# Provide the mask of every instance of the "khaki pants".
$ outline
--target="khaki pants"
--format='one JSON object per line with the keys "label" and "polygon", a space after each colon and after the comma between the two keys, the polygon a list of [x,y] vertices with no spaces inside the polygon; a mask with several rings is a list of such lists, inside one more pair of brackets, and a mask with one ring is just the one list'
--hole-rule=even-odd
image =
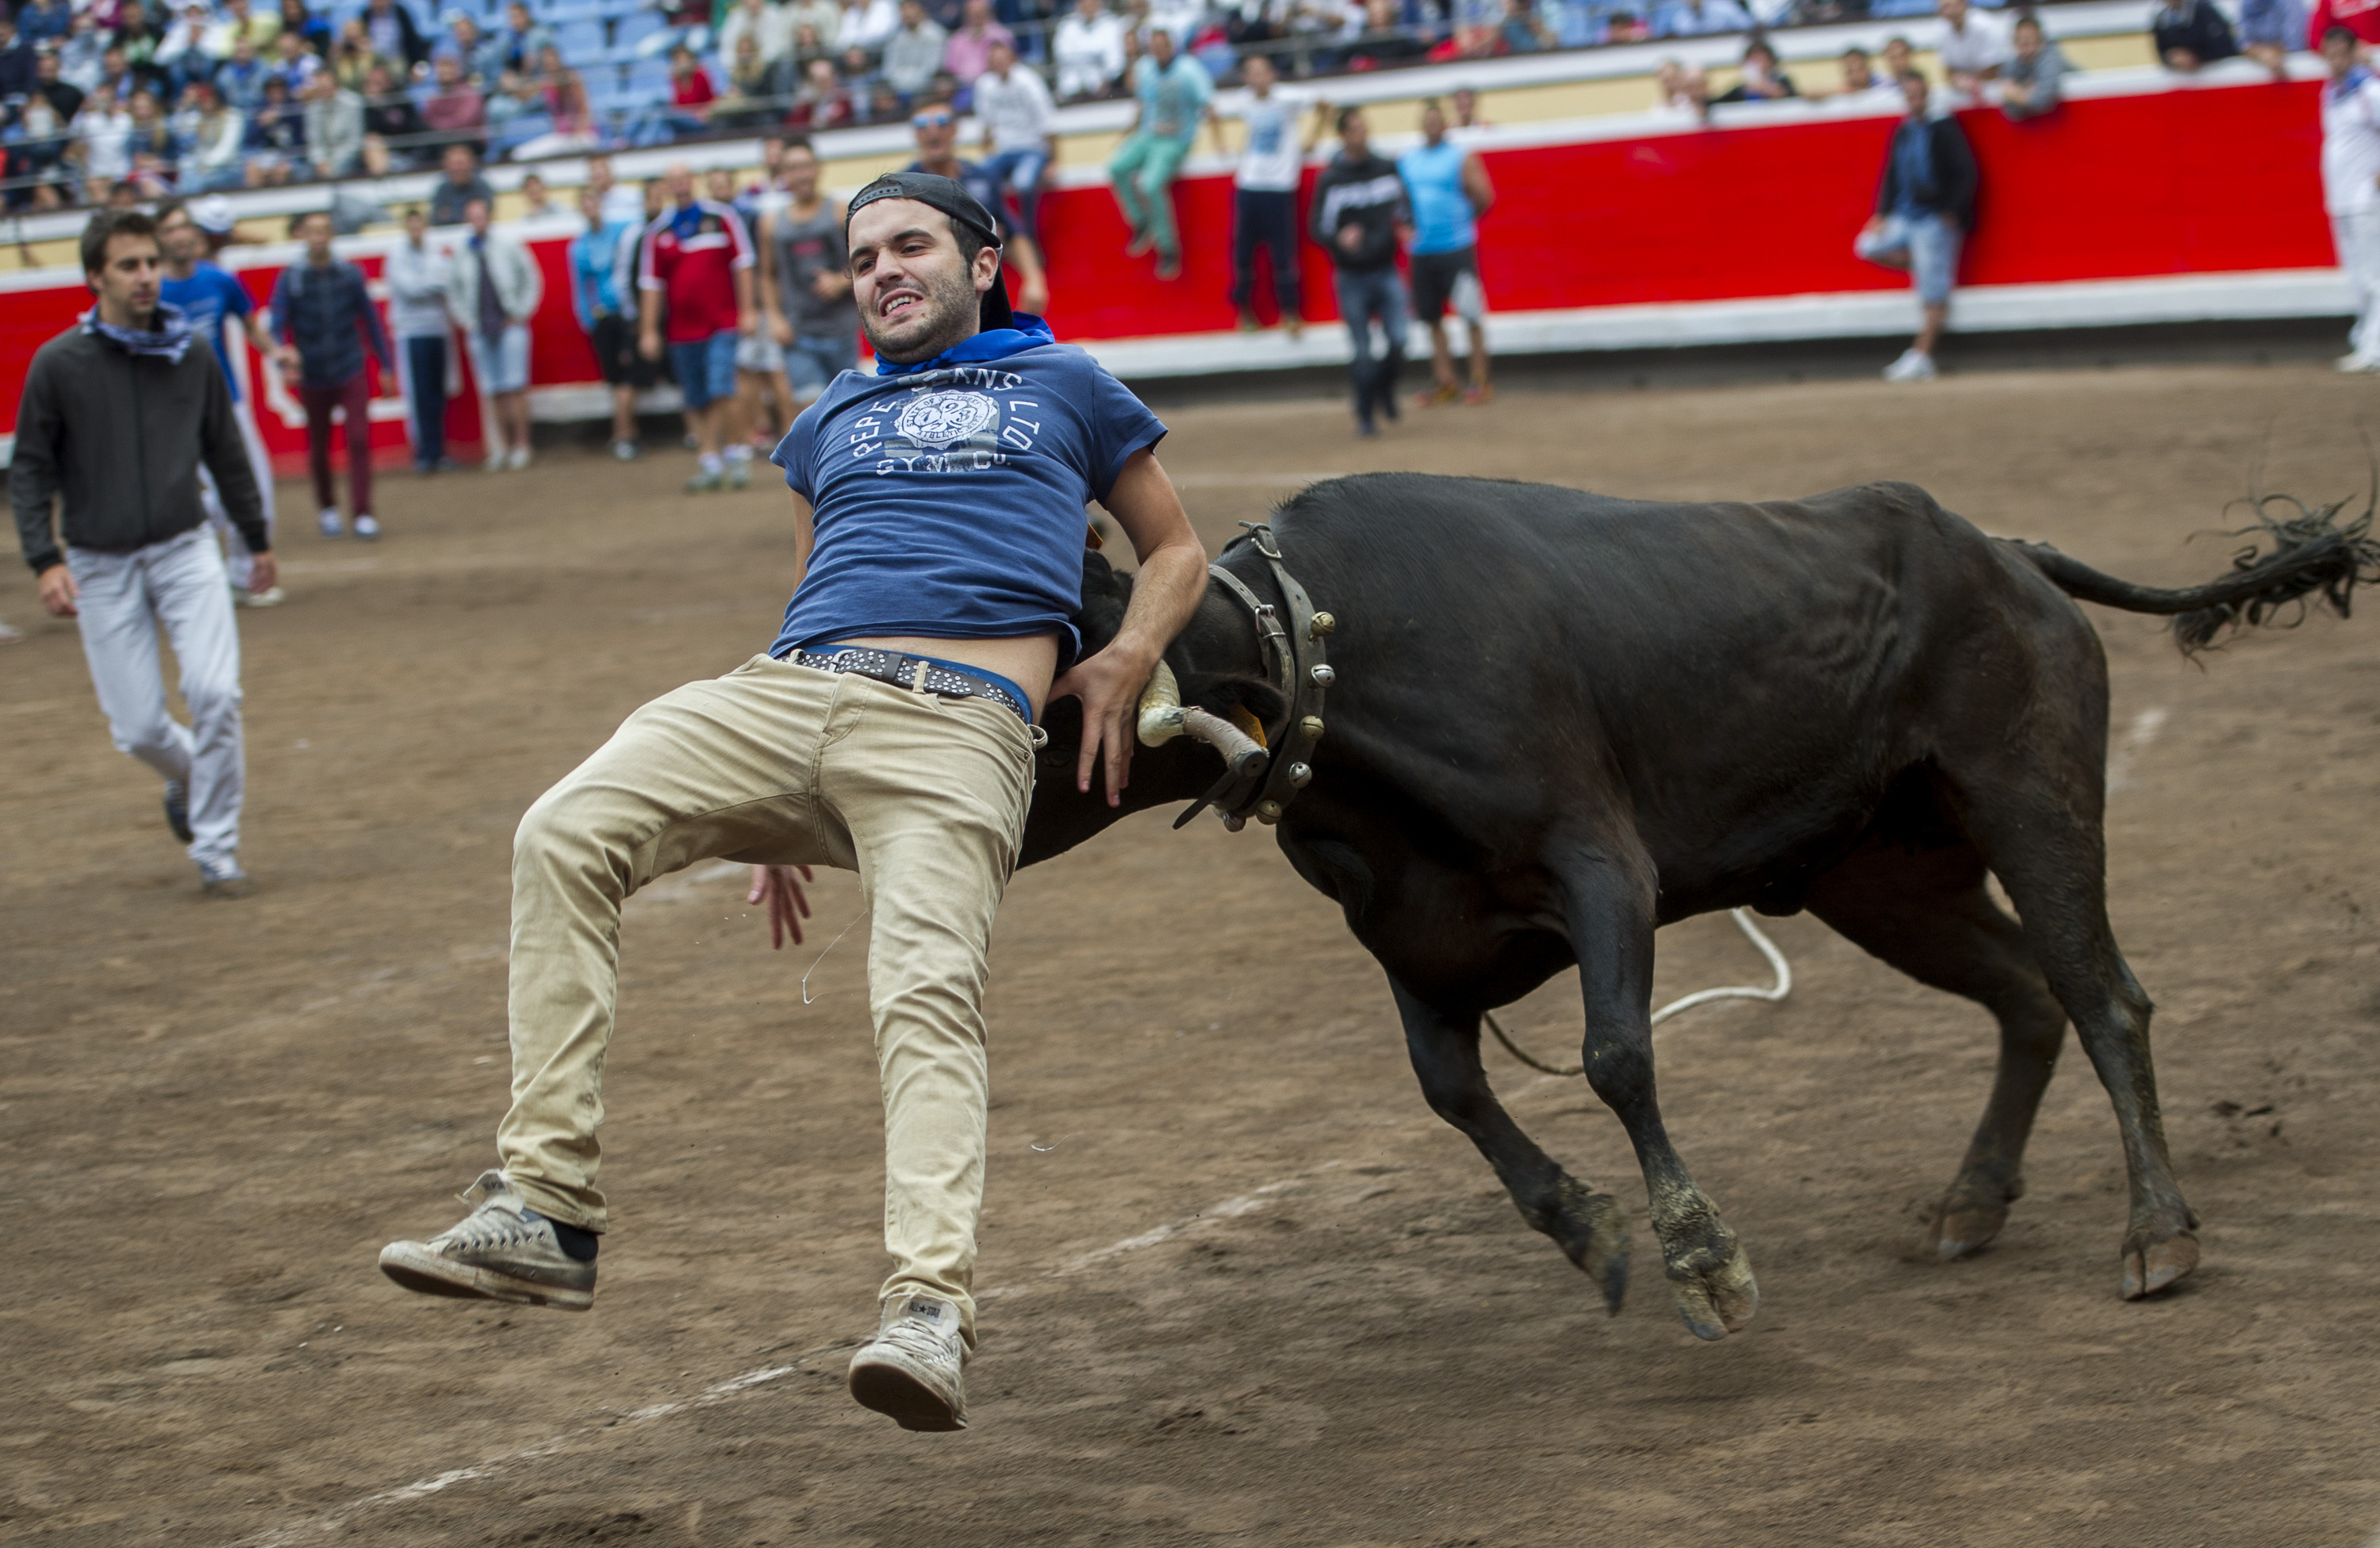
{"label": "khaki pants", "polygon": [[605,1201],[596,1188],[602,1063],[615,1017],[618,925],[623,900],[650,880],[708,859],[856,869],[873,916],[868,978],[887,1131],[886,1245],[895,1262],[883,1296],[917,1289],[954,1300],[972,1341],[972,1281],[984,1167],[988,1081],[982,1005],[990,925],[1018,854],[1032,785],[1033,733],[1013,711],[983,700],[945,701],[851,675],[835,676],[759,656],[721,679],[689,684],[639,709],[601,750],[530,807],[516,837],[509,1007],[515,1100],[498,1132],[504,1170],[541,1213],[596,1231],[606,1226]]}

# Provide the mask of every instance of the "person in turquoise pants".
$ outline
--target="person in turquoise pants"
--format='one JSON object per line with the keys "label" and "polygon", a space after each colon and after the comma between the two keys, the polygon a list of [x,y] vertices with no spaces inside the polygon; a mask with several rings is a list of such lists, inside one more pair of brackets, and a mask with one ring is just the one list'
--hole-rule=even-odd
{"label": "person in turquoise pants", "polygon": [[1135,122],[1108,166],[1117,199],[1133,235],[1127,256],[1156,250],[1158,278],[1170,281],[1181,273],[1180,243],[1169,189],[1193,145],[1201,116],[1215,124],[1209,104],[1215,87],[1206,69],[1187,54],[1178,54],[1170,34],[1160,29],[1149,33],[1148,51],[1135,66],[1133,83],[1138,102]]}

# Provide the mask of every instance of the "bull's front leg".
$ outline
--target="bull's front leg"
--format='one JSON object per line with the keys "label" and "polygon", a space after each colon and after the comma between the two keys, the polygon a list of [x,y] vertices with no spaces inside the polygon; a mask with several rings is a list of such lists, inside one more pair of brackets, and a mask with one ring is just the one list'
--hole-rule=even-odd
{"label": "bull's front leg", "polygon": [[1478,1011],[1441,1011],[1423,1002],[1390,980],[1415,1072],[1431,1109],[1471,1139],[1502,1182],[1525,1222],[1559,1244],[1570,1260],[1597,1286],[1609,1312],[1616,1314],[1624,1298],[1629,1252],[1627,1221],[1620,1201],[1569,1176],[1519,1127],[1497,1099],[1480,1063]]}
{"label": "bull's front leg", "polygon": [[1656,1097],[1650,1020],[1656,891],[1650,862],[1640,858],[1579,853],[1563,857],[1556,867],[1564,889],[1568,930],[1580,968],[1585,1023],[1582,1062],[1591,1087],[1621,1121],[1637,1153],[1647,1190],[1649,1218],[1662,1247],[1665,1268],[1680,1314],[1695,1336],[1716,1341],[1749,1323],[1758,1302],[1758,1289],[1747,1258],[1713,1201],[1696,1185],[1665,1133]]}

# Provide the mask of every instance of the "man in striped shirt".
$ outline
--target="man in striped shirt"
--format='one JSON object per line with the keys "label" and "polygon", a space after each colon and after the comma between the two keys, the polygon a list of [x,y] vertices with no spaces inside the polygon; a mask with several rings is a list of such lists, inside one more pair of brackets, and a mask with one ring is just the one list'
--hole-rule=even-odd
{"label": "man in striped shirt", "polygon": [[690,493],[747,484],[751,453],[737,408],[736,347],[738,337],[758,332],[753,275],[756,254],[744,221],[730,205],[694,198],[692,172],[685,163],[674,163],[663,175],[668,205],[647,229],[638,262],[640,351],[649,361],[662,359],[664,341],[699,450],[698,470],[686,487]]}

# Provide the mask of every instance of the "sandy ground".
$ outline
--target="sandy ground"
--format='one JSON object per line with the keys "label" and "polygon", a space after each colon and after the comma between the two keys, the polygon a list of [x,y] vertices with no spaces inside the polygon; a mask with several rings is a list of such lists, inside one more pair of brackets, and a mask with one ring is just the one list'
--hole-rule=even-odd
{"label": "sandy ground", "polygon": [[[607,1133],[614,1214],[598,1310],[584,1318],[411,1298],[372,1270],[380,1244],[448,1224],[503,1109],[506,845],[520,811],[642,700],[761,649],[784,599],[789,539],[773,493],[685,498],[674,450],[631,468],[565,449],[525,476],[387,481],[378,548],[288,538],[289,605],[247,616],[251,901],[202,904],[142,770],[110,750],[70,626],[38,620],[22,570],[0,583],[0,611],[34,636],[0,655],[0,1537],[70,1543],[1232,1544],[2362,1544],[2380,1524],[2375,1203],[2380,623],[2316,621],[2188,666],[2146,620],[2101,616],[2116,683],[2113,914],[2158,1016],[2160,1071],[2181,1181],[2204,1218],[2205,1267],[2183,1291],[2141,1305],[2116,1298],[2122,1167],[2107,1103],[2073,1052],[2046,1104],[2025,1199],[1993,1250],[1948,1267],[1912,1255],[1917,1215],[1949,1176],[1985,1096],[1994,1042],[1983,1012],[1910,983],[1803,917],[1774,925],[1799,977],[1790,1002],[1692,1013],[1663,1030],[1663,1104],[1684,1154],[1744,1238],[1766,1296],[1752,1331],[1702,1347],[1677,1323],[1648,1256],[1617,1320],[1417,1097],[1380,974],[1261,835],[1145,815],[1014,884],[995,952],[992,1155],[969,1433],[913,1437],[848,1402],[840,1370],[873,1316],[880,1145],[861,972],[867,942],[850,878],[822,875],[812,941],[772,957],[732,873],[698,867],[631,904]],[[1308,477],[1370,467],[1476,472],[1675,497],[1792,495],[1884,475],[1916,480],[1989,530],[2040,538],[2133,578],[2178,583],[2223,567],[2223,503],[2252,479],[2327,498],[2362,486],[2371,384],[2290,367],[1969,376],[1914,392],[1855,384],[1589,396],[1515,393],[1488,409],[1434,412],[1364,446],[1326,402],[1180,410],[1165,453],[1210,544]],[[1542,1078],[1488,1053],[1514,1114],[1580,1174],[1641,1201],[1621,1130],[1579,1082]],[[1759,963],[1722,918],[1664,932],[1660,993],[1759,979]],[[1560,980],[1510,1018],[1546,1054],[1574,1057],[1580,1013]]]}

